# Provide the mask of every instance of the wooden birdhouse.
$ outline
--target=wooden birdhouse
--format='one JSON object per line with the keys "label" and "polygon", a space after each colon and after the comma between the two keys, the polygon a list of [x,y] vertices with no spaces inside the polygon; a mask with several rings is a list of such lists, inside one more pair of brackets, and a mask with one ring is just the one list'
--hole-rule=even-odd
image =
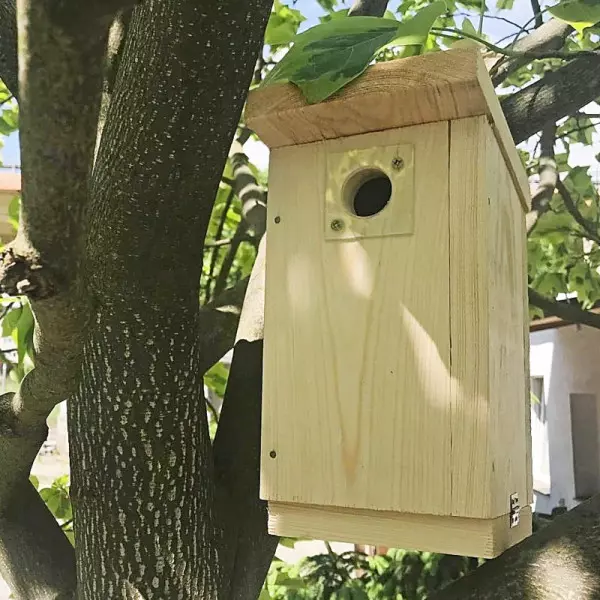
{"label": "wooden birdhouse", "polygon": [[329,100],[309,106],[295,85],[271,85],[250,94],[245,119],[270,148],[267,244],[261,474],[260,494],[269,506],[269,532],[284,536],[353,542],[492,558],[530,534],[532,493],[530,454],[525,214],[529,196],[528,182],[481,56],[475,49],[459,49],[377,64]]}

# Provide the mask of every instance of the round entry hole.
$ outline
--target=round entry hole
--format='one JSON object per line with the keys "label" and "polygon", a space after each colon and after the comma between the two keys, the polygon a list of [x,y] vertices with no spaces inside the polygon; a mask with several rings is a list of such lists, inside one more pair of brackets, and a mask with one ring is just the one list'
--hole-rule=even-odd
{"label": "round entry hole", "polygon": [[353,175],[347,182],[345,192],[345,197],[347,206],[351,213],[359,217],[370,217],[376,215],[384,209],[390,200],[392,191],[392,185],[388,175],[377,169],[365,169]]}

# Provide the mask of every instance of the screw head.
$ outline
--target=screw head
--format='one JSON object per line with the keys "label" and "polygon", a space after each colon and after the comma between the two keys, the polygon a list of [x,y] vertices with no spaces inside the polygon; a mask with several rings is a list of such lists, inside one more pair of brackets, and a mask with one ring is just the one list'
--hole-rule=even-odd
{"label": "screw head", "polygon": [[276,216],[274,219],[274,222],[277,224],[279,224],[281,220],[281,217],[280,216]]}
{"label": "screw head", "polygon": [[269,454],[270,457],[274,459],[275,457],[276,459],[277,454],[275,450],[271,450]]}
{"label": "screw head", "polygon": [[340,219],[333,219],[330,224],[330,228],[334,231],[338,232],[343,230],[344,228],[344,222]]}
{"label": "screw head", "polygon": [[393,169],[398,171],[404,168],[404,162],[403,158],[399,157],[395,157],[392,161],[392,167]]}

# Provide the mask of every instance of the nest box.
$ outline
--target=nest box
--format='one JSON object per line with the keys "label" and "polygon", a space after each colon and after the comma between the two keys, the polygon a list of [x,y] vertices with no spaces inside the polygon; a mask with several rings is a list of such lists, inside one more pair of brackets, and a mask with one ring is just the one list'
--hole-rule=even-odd
{"label": "nest box", "polygon": [[459,49],[377,64],[326,102],[308,105],[295,85],[279,84],[252,92],[246,110],[247,123],[271,149],[266,260],[264,368],[260,494],[269,506],[269,532],[283,536],[336,540],[492,558],[530,534],[532,493],[530,455],[525,215],[529,196],[528,182],[481,56],[475,49]]}

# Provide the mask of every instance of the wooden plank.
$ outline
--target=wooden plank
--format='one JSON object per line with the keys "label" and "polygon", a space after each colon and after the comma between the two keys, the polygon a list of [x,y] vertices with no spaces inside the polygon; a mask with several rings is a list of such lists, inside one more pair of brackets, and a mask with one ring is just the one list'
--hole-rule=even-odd
{"label": "wooden plank", "polygon": [[508,515],[489,520],[425,515],[415,515],[381,511],[374,511],[279,503],[269,503],[268,531],[273,535],[385,546],[398,548],[486,558],[493,558],[531,534],[531,510],[529,506],[522,508],[519,526],[510,529]]}
{"label": "wooden plank", "polygon": [[488,286],[489,365],[488,369],[491,446],[490,456],[493,497],[492,515],[501,514],[510,506],[510,495],[517,492],[522,506],[528,502],[531,494],[528,474],[531,469],[528,440],[530,436],[530,409],[528,404],[525,359],[524,333],[527,321],[526,304],[526,264],[524,258],[524,248],[526,244],[524,216],[503,156],[491,127],[486,124],[483,132],[486,138],[486,178],[487,198],[486,225],[480,233],[487,239]]}
{"label": "wooden plank", "polygon": [[245,114],[248,125],[257,132],[263,141],[272,148],[305,143],[418,124],[441,121],[478,114],[487,114],[486,99],[478,84],[477,55],[474,51],[459,50],[435,53],[376,64],[368,68],[362,76],[322,103],[309,105],[297,87],[291,84],[277,84],[254,90],[249,94]]}
{"label": "wooden plank", "polygon": [[249,94],[245,114],[248,125],[257,132],[263,141],[271,148],[301,144],[418,124],[443,121],[479,115],[489,115],[525,209],[530,205],[530,190],[525,173],[479,50],[475,48],[462,48],[374,64],[362,76],[322,103],[309,105],[297,87],[291,84],[277,84],[254,90]]}
{"label": "wooden plank", "polygon": [[483,116],[452,121],[450,127],[450,260],[449,264],[452,397],[452,515],[486,518],[498,516],[492,512],[490,458],[488,380],[489,376],[488,353],[489,344],[487,284],[488,280],[487,249],[487,204],[485,170],[487,118]]}
{"label": "wooden plank", "polygon": [[[277,501],[450,515],[450,407],[448,273],[448,124],[439,123],[276,150],[271,154],[266,285],[261,498]],[[396,144],[414,147],[414,234],[333,241],[325,239],[324,222],[327,174],[327,155]]]}
{"label": "wooden plank", "polygon": [[477,74],[479,86],[486,99],[487,111],[491,126],[505,161],[516,192],[521,203],[522,209],[527,213],[531,207],[531,193],[528,178],[523,164],[520,158],[497,96],[483,60],[479,59],[477,63]]}

